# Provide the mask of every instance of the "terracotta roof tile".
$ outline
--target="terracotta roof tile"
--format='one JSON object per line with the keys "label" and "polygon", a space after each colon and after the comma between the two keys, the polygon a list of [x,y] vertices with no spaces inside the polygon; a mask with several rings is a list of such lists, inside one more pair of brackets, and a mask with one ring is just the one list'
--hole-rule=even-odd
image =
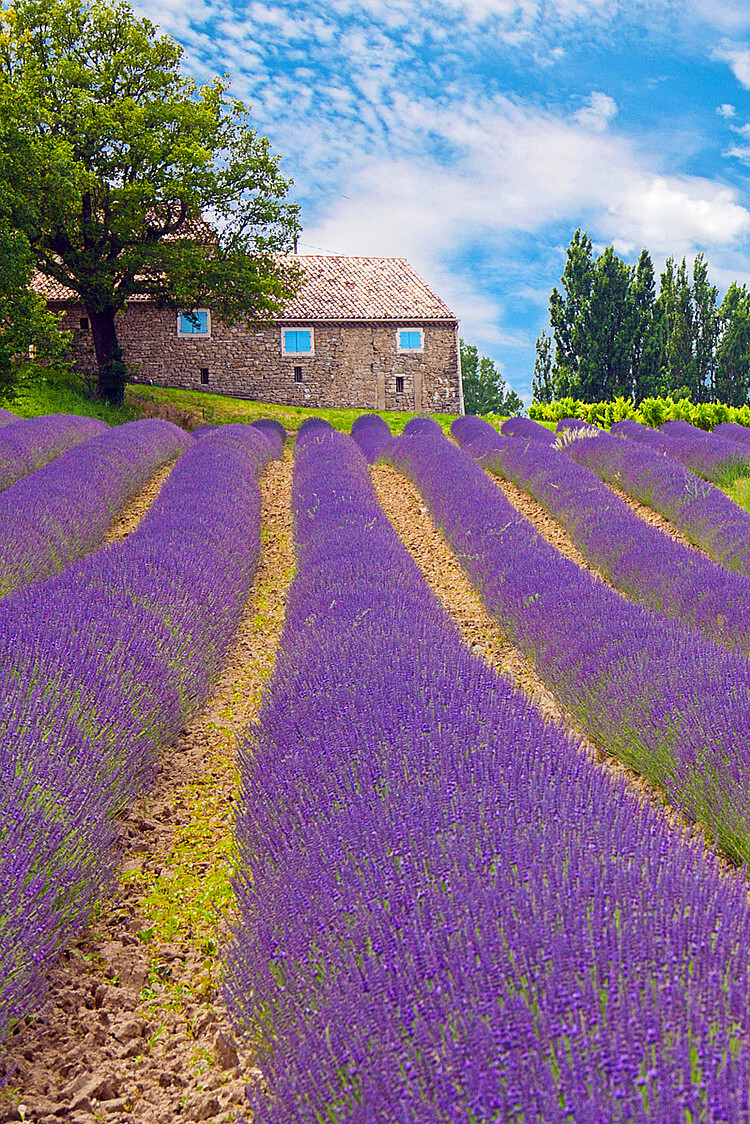
{"label": "terracotta roof tile", "polygon": [[[394,321],[455,320],[454,314],[427,286],[404,258],[297,255],[280,256],[280,261],[300,263],[307,277],[299,295],[287,306],[279,320],[390,320]],[[50,301],[77,301],[77,295],[65,286],[38,273],[32,281],[32,287]],[[147,298],[136,297],[130,299],[143,300]]]}
{"label": "terracotta roof tile", "polygon": [[404,258],[299,255],[281,260],[296,261],[305,269],[306,281],[299,295],[284,311],[282,319],[327,320],[455,320],[454,314],[425,284]]}

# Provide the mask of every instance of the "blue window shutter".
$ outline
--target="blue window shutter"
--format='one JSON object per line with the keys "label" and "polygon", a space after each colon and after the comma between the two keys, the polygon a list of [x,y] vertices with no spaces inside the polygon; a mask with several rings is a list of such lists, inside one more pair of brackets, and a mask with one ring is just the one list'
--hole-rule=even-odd
{"label": "blue window shutter", "polygon": [[207,334],[208,330],[208,315],[207,311],[200,311],[196,313],[198,321],[198,326],[194,328],[194,331],[198,333]]}
{"label": "blue window shutter", "polygon": [[284,330],[284,351],[300,353],[305,352],[311,352],[312,348],[311,341],[311,330]]}
{"label": "blue window shutter", "polygon": [[193,325],[185,314],[180,314],[180,333],[184,334],[193,333]]}
{"label": "blue window shutter", "polygon": [[421,345],[421,336],[419,331],[410,331],[406,330],[400,332],[400,349],[419,349]]}

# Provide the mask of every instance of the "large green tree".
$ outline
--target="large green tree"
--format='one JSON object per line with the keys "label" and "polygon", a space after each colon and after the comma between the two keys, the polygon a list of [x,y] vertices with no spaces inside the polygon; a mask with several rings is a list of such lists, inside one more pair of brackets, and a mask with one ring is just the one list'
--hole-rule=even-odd
{"label": "large green tree", "polygon": [[30,285],[34,262],[27,240],[18,232],[10,229],[5,221],[0,217],[0,400],[10,402],[16,395],[21,385],[40,370],[40,364],[60,358],[67,343],[66,335],[58,330],[58,318],[48,311],[45,301],[31,290]]}
{"label": "large green tree", "polygon": [[90,319],[98,367],[100,394],[113,403],[122,402],[126,373],[117,340],[116,318],[133,295],[152,298],[159,307],[188,310],[209,304],[229,325],[240,320],[266,322],[278,312],[299,287],[299,268],[281,264],[275,254],[289,250],[299,229],[297,206],[286,199],[290,182],[283,178],[267,141],[251,128],[247,107],[228,95],[228,79],[216,77],[200,88],[180,71],[182,48],[146,19],[136,19],[128,3],[98,0],[13,0],[0,13],[0,163],[12,203],[10,227],[26,236],[39,270],[77,293]]}
{"label": "large green tree", "polygon": [[514,390],[508,389],[499,369],[491,358],[479,355],[477,347],[460,339],[460,351],[465,413],[471,415],[483,415],[491,413],[507,416],[519,415],[523,409],[523,402]]}

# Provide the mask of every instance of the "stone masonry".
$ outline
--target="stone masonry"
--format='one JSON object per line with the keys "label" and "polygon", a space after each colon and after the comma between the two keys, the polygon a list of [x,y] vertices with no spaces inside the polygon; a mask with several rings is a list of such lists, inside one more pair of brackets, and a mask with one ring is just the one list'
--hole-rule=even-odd
{"label": "stone masonry", "polygon": [[[370,323],[281,321],[267,329],[222,326],[213,316],[210,338],[178,336],[176,313],[133,301],[117,323],[119,341],[137,382],[205,391],[264,402],[319,408],[345,407],[457,414],[462,412],[457,329],[455,322],[399,321],[398,328],[423,328],[425,350],[417,355],[397,352],[395,326],[381,322]],[[79,327],[87,312],[82,306],[50,303],[51,310],[66,312],[61,327],[73,330],[73,362],[82,373],[96,371],[90,330]],[[282,327],[314,328],[314,356],[284,356],[281,347]],[[403,377],[403,392],[397,392],[396,376]],[[301,368],[301,381],[295,382],[294,367]]]}
{"label": "stone masonry", "polygon": [[[158,309],[146,299],[133,298],[117,323],[118,339],[136,382],[191,389],[267,402],[316,408],[352,408],[459,414],[463,409],[457,320],[444,303],[424,283],[405,259],[300,255],[292,259],[303,268],[305,280],[299,293],[284,310],[286,315],[265,328],[240,323],[231,328],[209,312],[207,334],[180,334],[177,312]],[[95,372],[93,344],[86,311],[70,289],[38,275],[33,286],[45,295],[52,310],[64,313],[63,327],[72,331],[72,358],[81,373]],[[283,329],[305,329],[313,333],[311,353],[283,354]],[[410,351],[398,349],[399,331],[421,329],[422,348]]]}

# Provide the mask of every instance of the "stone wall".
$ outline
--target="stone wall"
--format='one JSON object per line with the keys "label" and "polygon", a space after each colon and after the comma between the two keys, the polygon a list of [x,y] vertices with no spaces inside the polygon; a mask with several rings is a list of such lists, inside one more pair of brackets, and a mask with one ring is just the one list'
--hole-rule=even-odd
{"label": "stone wall", "polygon": [[[460,414],[462,409],[457,322],[404,321],[393,325],[382,322],[363,323],[282,321],[270,328],[227,327],[212,317],[210,338],[178,336],[176,313],[167,310],[161,311],[144,302],[133,302],[118,320],[118,339],[137,382],[205,391],[259,401],[316,408],[346,407]],[[68,306],[62,327],[73,330],[73,359],[80,372],[94,372],[95,365],[91,332],[80,325],[87,315],[83,306]],[[313,326],[314,355],[284,356],[281,350],[281,328]],[[416,355],[397,352],[396,327],[423,328],[424,350]],[[403,392],[397,391],[397,377],[403,378]],[[295,381],[294,367],[298,367],[301,381]],[[50,306],[60,312],[64,305]]]}

